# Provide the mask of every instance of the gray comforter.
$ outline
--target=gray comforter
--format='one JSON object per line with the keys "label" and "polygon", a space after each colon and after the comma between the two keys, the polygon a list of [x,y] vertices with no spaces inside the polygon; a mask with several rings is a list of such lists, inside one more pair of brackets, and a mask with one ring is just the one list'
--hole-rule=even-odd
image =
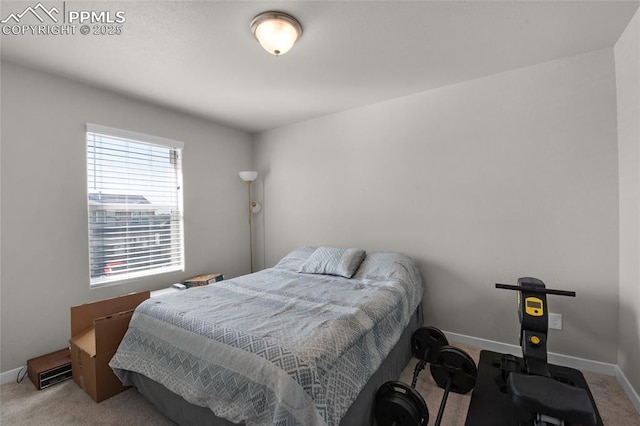
{"label": "gray comforter", "polygon": [[413,260],[397,253],[369,253],[353,278],[298,273],[298,256],[307,254],[304,248],[293,252],[275,267],[253,274],[218,283],[149,299],[136,309],[127,332],[110,365],[125,384],[129,384],[126,372],[132,371],[145,375],[193,404],[210,408],[216,415],[233,422],[251,425],[336,425],[398,339],[422,297],[421,279]]}

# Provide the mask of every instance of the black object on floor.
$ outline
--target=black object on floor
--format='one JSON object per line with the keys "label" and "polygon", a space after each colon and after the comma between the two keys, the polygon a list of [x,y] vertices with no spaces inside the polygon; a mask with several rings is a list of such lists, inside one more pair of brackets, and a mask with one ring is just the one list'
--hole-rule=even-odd
{"label": "black object on floor", "polygon": [[[480,354],[477,380],[470,403],[465,426],[525,426],[530,424],[526,419],[522,419],[517,407],[513,404],[507,391],[507,385],[501,367],[502,362],[504,370],[505,360],[511,365],[506,368],[516,371],[523,368],[524,362],[522,358],[512,357],[503,358],[503,354],[491,351],[483,350]],[[597,409],[595,402],[582,373],[575,369],[549,364],[549,371],[554,379],[566,384],[570,384],[581,389],[585,389],[595,410],[598,426],[604,426]]]}

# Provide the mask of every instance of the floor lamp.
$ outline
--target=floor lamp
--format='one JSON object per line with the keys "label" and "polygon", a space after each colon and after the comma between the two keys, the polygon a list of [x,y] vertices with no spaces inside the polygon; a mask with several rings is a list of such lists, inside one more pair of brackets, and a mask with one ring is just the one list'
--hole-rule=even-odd
{"label": "floor lamp", "polygon": [[253,266],[253,253],[252,230],[252,213],[256,213],[260,211],[260,207],[259,204],[251,200],[251,184],[257,177],[258,173],[255,171],[240,171],[239,174],[241,179],[247,184],[249,213],[249,231],[250,253],[250,259],[251,273],[255,272],[254,271]]}

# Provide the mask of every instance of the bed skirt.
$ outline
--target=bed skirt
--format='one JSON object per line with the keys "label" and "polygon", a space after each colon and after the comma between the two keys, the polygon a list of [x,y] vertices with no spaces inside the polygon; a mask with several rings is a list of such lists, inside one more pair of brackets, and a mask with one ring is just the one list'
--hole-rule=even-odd
{"label": "bed skirt", "polygon": [[[411,345],[411,337],[413,333],[423,322],[422,304],[420,304],[412,316],[411,321],[401,336],[398,342],[383,362],[380,367],[369,380],[341,421],[339,426],[365,426],[374,424],[373,413],[374,399],[378,388],[385,382],[398,379],[402,371],[412,356]],[[198,426],[202,425],[221,426],[240,426],[216,416],[208,408],[193,405],[156,382],[140,374],[129,372],[129,377],[139,392],[155,405],[157,409],[170,419],[183,426]]]}

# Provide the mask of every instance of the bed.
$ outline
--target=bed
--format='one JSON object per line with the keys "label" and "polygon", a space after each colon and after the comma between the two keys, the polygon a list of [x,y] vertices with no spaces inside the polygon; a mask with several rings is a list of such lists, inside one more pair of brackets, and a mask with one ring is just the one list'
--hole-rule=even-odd
{"label": "bed", "polygon": [[309,426],[318,425],[366,425],[372,422],[371,412],[375,391],[385,381],[397,378],[410,357],[410,335],[422,322],[421,302],[423,291],[420,275],[414,261],[403,254],[320,247],[301,247],[288,254],[273,268],[218,283],[152,298],[137,306],[127,332],[109,365],[125,385],[132,385],[171,419],[180,424]]}

